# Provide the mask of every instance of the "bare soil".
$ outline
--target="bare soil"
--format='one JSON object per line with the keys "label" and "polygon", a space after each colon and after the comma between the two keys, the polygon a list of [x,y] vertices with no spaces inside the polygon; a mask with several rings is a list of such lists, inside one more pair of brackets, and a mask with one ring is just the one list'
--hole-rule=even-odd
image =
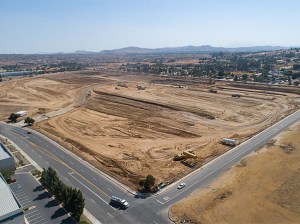
{"label": "bare soil", "polygon": [[300,184],[300,141],[299,137],[300,127],[299,123],[283,133],[273,141],[261,150],[243,159],[240,163],[214,182],[207,188],[194,193],[171,208],[170,215],[171,219],[176,223],[220,223],[224,224],[228,223],[232,224],[237,223],[300,223],[300,196],[299,192]]}
{"label": "bare soil", "polygon": [[[140,178],[150,173],[160,182],[171,182],[181,177],[227,151],[231,148],[220,144],[220,139],[224,137],[237,139],[243,141],[259,131],[264,129],[298,108],[298,103],[294,99],[299,96],[288,93],[282,94],[274,92],[271,94],[260,91],[246,90],[237,88],[228,90],[214,87],[219,90],[217,94],[207,92],[212,86],[185,82],[183,88],[164,82],[164,84],[154,84],[151,79],[159,79],[149,76],[137,76],[118,73],[110,76],[106,73],[98,74],[88,72],[83,76],[57,76],[56,82],[72,85],[81,84],[91,85],[91,79],[106,80],[101,86],[94,86],[85,99],[83,104],[64,114],[39,123],[36,127],[42,132],[64,145],[100,169],[108,173],[129,186],[135,188]],[[173,160],[175,155],[183,152],[185,150],[193,150],[198,158],[185,164]],[[240,98],[231,97],[233,93],[241,94]],[[145,90],[138,90],[137,85],[145,86]],[[125,83],[127,87],[123,87],[117,84]],[[192,169],[189,164],[196,164]]]}

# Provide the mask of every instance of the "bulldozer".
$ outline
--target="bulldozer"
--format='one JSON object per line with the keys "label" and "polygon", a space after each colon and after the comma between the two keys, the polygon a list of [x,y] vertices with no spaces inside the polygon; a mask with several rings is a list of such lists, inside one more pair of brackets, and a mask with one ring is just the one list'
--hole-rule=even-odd
{"label": "bulldozer", "polygon": [[184,151],[180,154],[176,154],[173,159],[174,161],[178,161],[185,160],[189,158],[193,158],[193,159],[197,158],[197,157],[192,150],[188,150]]}

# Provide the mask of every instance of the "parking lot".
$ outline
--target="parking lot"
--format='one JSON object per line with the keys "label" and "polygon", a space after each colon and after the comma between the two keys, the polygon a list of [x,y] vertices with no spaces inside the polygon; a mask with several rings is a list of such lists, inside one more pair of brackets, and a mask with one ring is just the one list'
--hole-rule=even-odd
{"label": "parking lot", "polygon": [[51,223],[55,224],[60,223],[76,223],[71,217],[67,215],[65,210],[46,192],[40,184],[30,173],[30,171],[34,167],[28,167],[23,169],[17,170],[15,176],[16,182],[9,185],[25,211],[25,216],[27,220],[30,224],[42,224]]}

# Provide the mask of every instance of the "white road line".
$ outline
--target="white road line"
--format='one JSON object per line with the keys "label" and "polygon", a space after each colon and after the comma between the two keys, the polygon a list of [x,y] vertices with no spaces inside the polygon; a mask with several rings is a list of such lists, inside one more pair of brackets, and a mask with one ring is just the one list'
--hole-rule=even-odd
{"label": "white road line", "polygon": [[59,155],[63,158],[65,157],[63,155]]}
{"label": "white road line", "polygon": [[49,166],[49,162],[47,161],[46,162]]}
{"label": "white road line", "polygon": [[93,180],[97,181],[96,178],[93,177]]}
{"label": "white road line", "polygon": [[109,213],[107,212],[108,215],[112,218],[114,217]]}
{"label": "white road line", "polygon": [[20,200],[18,201],[22,204],[23,204],[33,201],[29,198],[26,199]]}
{"label": "white road line", "polygon": [[35,211],[32,211],[28,213],[24,214],[26,215],[31,214],[35,212],[38,212],[38,210],[33,210]]}
{"label": "white road line", "polygon": [[[46,224],[47,222],[48,221],[44,222],[39,224]],[[43,220],[44,219],[40,220],[43,221]]]}
{"label": "white road line", "polygon": [[[39,224],[46,224],[47,222],[48,221],[41,223]],[[42,219],[41,221],[43,221]]]}
{"label": "white road line", "polygon": [[14,191],[15,194],[21,192],[23,192],[23,190],[17,190],[19,191]]}
{"label": "white road line", "polygon": [[20,200],[24,200],[25,198],[29,198],[29,196],[25,194],[21,196],[19,195],[16,197]]}
{"label": "white road line", "polygon": [[36,224],[40,222],[45,220],[47,218],[44,218],[35,222],[29,224]]}
{"label": "white road line", "polygon": [[153,220],[153,221],[155,224],[159,224],[159,223]]}
{"label": "white road line", "polygon": [[64,177],[67,181],[69,181],[68,178]]}
{"label": "white road line", "polygon": [[21,192],[19,193],[15,193],[15,194],[18,198],[23,196],[27,196],[25,193]]}
{"label": "white road line", "polygon": [[96,204],[96,202],[92,199],[90,200]]}
{"label": "white road line", "polygon": [[[36,220],[43,217],[41,214],[40,216],[36,217],[35,218],[30,220],[28,218],[29,223],[30,222],[34,220]],[[41,221],[43,220],[38,220]]]}
{"label": "white road line", "polygon": [[42,215],[40,213],[36,213],[30,216],[29,217],[27,213],[26,216],[25,214],[26,218],[28,218],[28,219],[37,215]]}
{"label": "white road line", "polygon": [[84,170],[80,169],[82,172],[86,172]]}
{"label": "white road line", "polygon": [[[107,202],[97,194],[93,191],[87,186],[84,184],[79,180],[75,177],[70,174],[70,176],[80,183],[82,185],[92,193],[106,204],[109,205],[109,203]],[[112,208],[115,210],[117,209]]]}
{"label": "white road line", "polygon": [[109,188],[106,189],[110,191],[113,192],[110,188]]}
{"label": "white road line", "polygon": [[71,164],[74,165],[74,163],[70,161]]}
{"label": "white road line", "polygon": [[[22,207],[29,207],[34,205],[31,201],[30,203],[26,203],[22,204],[21,202],[22,206]],[[25,205],[26,206],[24,206],[24,205]]]}

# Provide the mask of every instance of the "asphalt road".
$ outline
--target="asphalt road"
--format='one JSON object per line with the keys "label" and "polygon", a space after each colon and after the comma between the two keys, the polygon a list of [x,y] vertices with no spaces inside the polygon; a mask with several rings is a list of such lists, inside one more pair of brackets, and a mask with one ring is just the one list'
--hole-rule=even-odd
{"label": "asphalt road", "polygon": [[[180,190],[177,189],[178,182],[167,187],[157,195],[145,199],[137,198],[113,180],[102,173],[95,170],[85,162],[46,137],[36,133],[28,134],[26,129],[14,126],[0,123],[0,134],[5,136],[11,140],[21,148],[40,166],[45,168],[50,166],[56,169],[60,177],[66,184],[81,189],[85,198],[86,208],[92,215],[102,223],[166,223],[170,222],[167,213],[170,206],[180,200],[199,188],[204,187],[227,170],[233,165],[237,163],[244,157],[265,144],[281,132],[293,124],[300,120],[300,110],[245,142],[209,163],[200,169],[195,171],[181,181],[186,182],[186,187]],[[120,210],[109,206],[110,196],[118,196],[127,200],[130,204],[129,208],[125,210]]]}

